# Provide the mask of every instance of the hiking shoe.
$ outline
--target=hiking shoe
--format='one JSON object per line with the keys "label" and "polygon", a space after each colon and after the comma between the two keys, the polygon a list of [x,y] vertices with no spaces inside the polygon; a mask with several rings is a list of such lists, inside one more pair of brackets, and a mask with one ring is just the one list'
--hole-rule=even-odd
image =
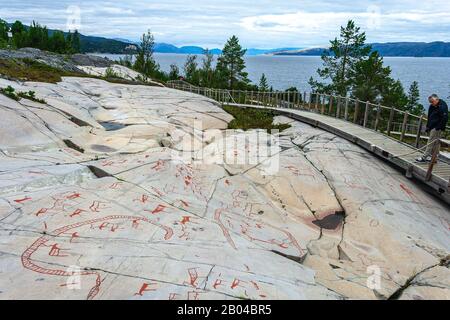
{"label": "hiking shoe", "polygon": [[430,156],[426,157],[421,157],[416,159],[416,162],[421,163],[427,163],[432,161],[430,160],[432,160]]}

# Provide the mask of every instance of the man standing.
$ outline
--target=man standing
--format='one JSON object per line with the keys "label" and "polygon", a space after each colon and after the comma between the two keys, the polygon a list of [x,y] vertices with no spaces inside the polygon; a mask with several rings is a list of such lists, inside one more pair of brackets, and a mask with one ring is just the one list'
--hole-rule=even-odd
{"label": "man standing", "polygon": [[430,105],[428,113],[428,121],[426,129],[426,132],[429,133],[429,142],[424,155],[416,160],[418,162],[429,162],[431,161],[433,149],[435,145],[434,143],[441,138],[443,132],[445,131],[448,120],[448,107],[445,101],[441,100],[436,94],[432,94],[429,98]]}

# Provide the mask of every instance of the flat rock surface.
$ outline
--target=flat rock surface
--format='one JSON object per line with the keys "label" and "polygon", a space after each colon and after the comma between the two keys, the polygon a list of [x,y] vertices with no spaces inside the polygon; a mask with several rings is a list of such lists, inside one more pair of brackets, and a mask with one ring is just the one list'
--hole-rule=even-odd
{"label": "flat rock surface", "polygon": [[[275,118],[278,123],[290,122],[291,128],[273,137],[265,144],[275,151],[264,157],[252,155],[253,135],[259,132],[225,131],[232,118],[213,101],[201,96],[165,88],[116,84],[90,78],[65,78],[59,84],[0,82],[0,87],[11,85],[18,91],[33,91],[47,103],[43,104],[23,99],[17,102],[0,95],[0,299],[368,299],[450,299],[448,260],[450,251],[450,209],[400,172],[347,141],[305,124],[282,117]],[[236,161],[240,156],[248,160],[243,163]]]}

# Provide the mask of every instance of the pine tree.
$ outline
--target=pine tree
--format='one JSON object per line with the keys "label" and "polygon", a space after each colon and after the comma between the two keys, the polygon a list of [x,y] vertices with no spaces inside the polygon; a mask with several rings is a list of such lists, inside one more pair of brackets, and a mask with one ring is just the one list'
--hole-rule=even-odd
{"label": "pine tree", "polygon": [[138,48],[138,51],[134,65],[134,69],[141,73],[146,81],[148,77],[155,76],[159,71],[159,65],[155,61],[153,56],[155,44],[154,37],[149,29],[148,32],[143,34],[141,38],[141,42]]}
{"label": "pine tree", "polygon": [[8,41],[8,34],[9,28],[5,20],[0,19],[0,40]]}
{"label": "pine tree", "polygon": [[[68,47],[66,43],[66,39],[64,33],[61,31],[54,31],[49,41],[50,41],[50,50],[57,53],[64,53],[66,52]],[[41,49],[47,49],[46,46],[42,46]]]}
{"label": "pine tree", "polygon": [[6,22],[0,19],[0,48],[6,48],[8,45],[8,39],[9,41],[8,34],[9,28]]}
{"label": "pine tree", "polygon": [[267,80],[267,79],[264,73],[263,73],[260,79],[259,86],[259,91],[263,91],[264,92],[269,91],[269,86]]}
{"label": "pine tree", "polygon": [[215,70],[213,66],[214,58],[214,56],[207,48],[204,52],[204,57],[202,61],[202,65],[200,78],[200,83],[202,86],[209,87],[213,87],[214,83],[214,80]]}
{"label": "pine tree", "polygon": [[350,20],[345,28],[341,26],[340,39],[336,38],[330,42],[331,46],[322,56],[323,68],[317,70],[319,77],[324,80],[328,80],[328,82],[320,82],[315,80],[311,77],[309,83],[314,91],[319,92],[323,92],[346,96],[349,91],[351,84],[351,71],[355,65],[369,55],[372,47],[365,44],[366,38],[365,33],[360,31],[360,28],[356,26],[354,22]]}
{"label": "pine tree", "polygon": [[356,63],[351,71],[351,75],[350,77],[352,85],[352,96],[362,101],[379,102],[383,94],[391,83],[391,71],[390,67],[384,67],[383,63],[383,59],[378,52],[373,52],[369,57]]}
{"label": "pine tree", "polygon": [[408,100],[408,98],[406,94],[403,86],[400,80],[396,80],[390,79],[388,86],[386,88],[382,94],[383,96],[381,102],[384,106],[393,107],[397,109],[406,111]]}
{"label": "pine tree", "polygon": [[[40,24],[33,21],[29,28],[28,33],[26,46],[37,48],[42,50],[46,50],[55,51],[51,50],[56,46],[54,41],[60,41],[61,37],[60,36],[62,32],[56,30],[50,40],[48,33],[48,29],[44,26],[43,28]],[[54,38],[56,32],[57,36]],[[60,43],[56,44],[60,46]],[[64,39],[64,34],[63,37]]]}
{"label": "pine tree", "polygon": [[424,106],[420,103],[420,94],[419,85],[417,81],[414,81],[411,85],[409,89],[407,105],[407,111],[412,114],[419,115],[423,114],[424,110]]}
{"label": "pine tree", "polygon": [[22,23],[22,22],[17,20],[12,24],[11,29],[11,31],[13,35],[13,36],[22,32],[26,31],[25,27]]}
{"label": "pine tree", "polygon": [[180,72],[178,66],[175,64],[171,64],[170,67],[170,71],[168,76],[170,80],[178,80],[180,77]]}
{"label": "pine tree", "polygon": [[233,35],[227,42],[224,47],[222,51],[222,55],[218,59],[217,69],[220,75],[223,80],[223,86],[229,89],[238,89],[239,87],[246,86],[250,82],[248,78],[248,73],[244,71],[245,65],[244,57],[246,50],[242,48],[237,37]]}
{"label": "pine tree", "polygon": [[71,44],[71,48],[73,53],[80,53],[81,51],[81,42],[80,35],[78,31],[79,30],[75,30],[73,34],[72,35]]}
{"label": "pine tree", "polygon": [[184,72],[186,81],[194,85],[198,85],[199,83],[198,65],[197,60],[197,56],[195,55],[188,55],[184,67]]}

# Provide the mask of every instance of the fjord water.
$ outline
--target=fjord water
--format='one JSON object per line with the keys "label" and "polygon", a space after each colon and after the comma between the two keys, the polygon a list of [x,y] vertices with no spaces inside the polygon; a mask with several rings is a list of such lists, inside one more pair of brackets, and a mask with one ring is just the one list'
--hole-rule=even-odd
{"label": "fjord water", "polygon": [[[249,56],[245,57],[247,69],[250,80],[255,83],[258,83],[262,73],[265,73],[270,85],[279,90],[283,90],[293,86],[298,88],[301,91],[309,91],[310,87],[307,82],[311,76],[317,77],[316,71],[322,64],[320,57],[298,56],[276,56],[262,55],[260,56]],[[427,103],[427,97],[432,93],[436,93],[445,99],[450,95],[450,58],[430,58],[396,57],[384,57],[385,64],[391,67],[393,78],[400,79],[407,91],[412,81],[418,81],[421,93],[421,101],[426,107]],[[165,54],[157,53],[154,57],[164,71],[169,71],[171,63],[179,66],[181,71],[186,60],[187,55],[181,54]],[[122,55],[110,55],[102,54],[112,59],[118,59]]]}

